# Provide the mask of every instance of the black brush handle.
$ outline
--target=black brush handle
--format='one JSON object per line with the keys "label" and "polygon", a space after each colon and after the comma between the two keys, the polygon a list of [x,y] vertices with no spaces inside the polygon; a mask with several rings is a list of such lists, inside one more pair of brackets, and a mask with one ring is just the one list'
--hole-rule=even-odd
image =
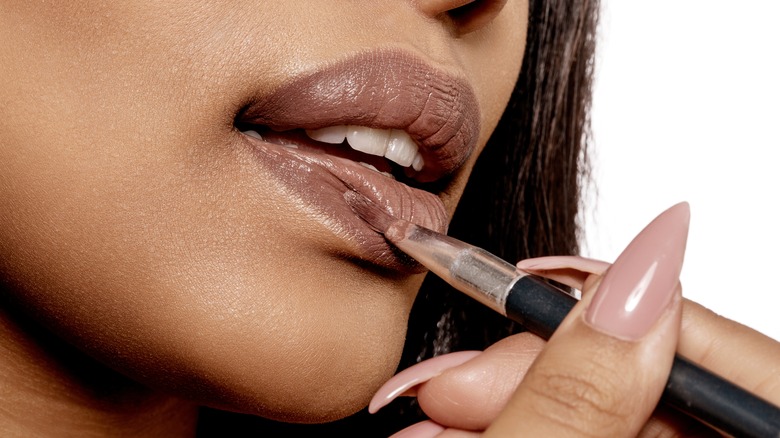
{"label": "black brush handle", "polygon": [[[724,432],[735,436],[780,438],[780,408],[720,377],[702,368],[678,354],[675,358],[662,398],[668,404]],[[578,300],[537,276],[529,275],[516,280],[508,294],[505,305],[506,316],[524,326],[528,331],[548,340]]]}

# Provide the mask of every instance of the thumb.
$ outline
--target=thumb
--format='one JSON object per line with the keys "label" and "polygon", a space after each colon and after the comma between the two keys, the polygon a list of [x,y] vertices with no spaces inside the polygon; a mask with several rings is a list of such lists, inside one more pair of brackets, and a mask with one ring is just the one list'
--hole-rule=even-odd
{"label": "thumb", "polygon": [[566,318],[528,372],[505,408],[488,430],[488,435],[513,436],[521,433],[526,436],[634,436],[640,431],[659,401],[673,362],[679,332],[681,312],[681,298],[679,279],[686,243],[689,219],[689,206],[685,203],[670,208],[648,225],[629,245],[609,269],[601,282],[583,290],[583,298]]}

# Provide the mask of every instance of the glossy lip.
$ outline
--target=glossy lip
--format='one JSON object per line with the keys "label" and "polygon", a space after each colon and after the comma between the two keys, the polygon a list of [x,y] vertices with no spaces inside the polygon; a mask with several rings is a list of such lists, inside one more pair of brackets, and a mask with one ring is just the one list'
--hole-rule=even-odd
{"label": "glossy lip", "polygon": [[[476,149],[480,120],[476,97],[468,83],[433,67],[411,54],[395,50],[380,50],[361,54],[291,80],[269,95],[263,96],[252,102],[236,117],[237,125],[263,125],[275,130],[310,129],[346,124],[385,129],[404,129],[417,143],[426,165],[414,178],[423,182],[435,181],[457,170]],[[280,181],[298,205],[348,243],[353,255],[383,267],[405,272],[421,272],[424,268],[396,250],[352,212],[342,197],[347,190],[355,190],[398,217],[441,232],[446,231],[447,215],[441,199],[433,193],[414,188],[365,167],[354,161],[333,155],[310,145],[292,148],[243,135],[246,144],[251,147],[261,167]]]}
{"label": "glossy lip", "polygon": [[382,50],[363,53],[288,82],[273,93],[249,104],[239,117],[239,122],[267,126],[280,131],[298,128],[310,129],[349,124],[386,129],[392,128],[405,130],[418,145],[425,162],[425,168],[414,177],[421,182],[434,181],[462,166],[475,149],[480,127],[480,120],[477,97],[468,82],[431,66],[421,59],[406,52],[398,50]]}

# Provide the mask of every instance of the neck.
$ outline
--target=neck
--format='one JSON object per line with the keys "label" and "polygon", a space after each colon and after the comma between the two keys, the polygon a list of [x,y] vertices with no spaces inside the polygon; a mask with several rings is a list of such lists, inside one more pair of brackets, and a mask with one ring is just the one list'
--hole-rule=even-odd
{"label": "neck", "polygon": [[0,436],[109,436],[114,435],[183,437],[195,435],[197,412],[195,406],[170,396],[155,392],[107,368],[56,337],[36,323],[8,309],[6,302],[0,304]]}

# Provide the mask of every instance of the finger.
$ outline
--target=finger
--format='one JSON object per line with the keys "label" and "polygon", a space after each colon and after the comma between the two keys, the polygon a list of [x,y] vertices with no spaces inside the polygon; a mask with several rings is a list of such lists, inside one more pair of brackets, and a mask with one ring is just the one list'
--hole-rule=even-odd
{"label": "finger", "polygon": [[483,352],[457,352],[429,359],[404,370],[389,380],[379,389],[369,405],[369,411],[373,413],[399,396],[416,395],[423,411],[433,420],[449,427],[472,430],[481,430],[491,423],[502,409],[529,367],[544,345],[544,341],[529,333],[522,333],[500,340]]}
{"label": "finger", "polygon": [[520,431],[527,436],[634,436],[640,431],[658,403],[674,358],[681,314],[679,278],[688,230],[689,212],[687,204],[678,204],[659,216],[635,238],[605,275],[594,294],[583,294],[585,298],[569,314],[526,375],[505,409],[487,431],[489,436],[516,436]]}
{"label": "finger", "polygon": [[445,428],[432,421],[422,421],[407,427],[393,434],[390,438],[420,438],[441,436],[439,435],[446,430]]}
{"label": "finger", "polygon": [[528,369],[541,351],[545,344],[543,340],[529,333],[522,333],[504,339],[491,346],[480,355],[462,365],[447,370],[419,387],[417,396],[419,405],[430,418],[440,424],[455,428],[471,430],[483,430],[492,423],[504,407]]}
{"label": "finger", "polygon": [[428,420],[412,425],[392,435],[390,438],[471,438],[478,438],[481,434],[477,432],[444,427],[432,421]]}
{"label": "finger", "polygon": [[780,345],[777,341],[736,322],[720,316],[700,305],[690,301],[684,306],[682,328],[684,336],[681,337],[678,351],[683,355],[706,368],[777,405],[780,405]]}
{"label": "finger", "polygon": [[644,426],[638,435],[640,437],[677,437],[722,438],[724,435],[706,425],[693,419],[689,416],[671,407],[662,404],[657,407],[652,416]]}
{"label": "finger", "polygon": [[[695,302],[684,300],[681,338],[678,347],[678,352],[682,355],[723,377],[776,404],[780,404],[780,343],[741,324],[718,315]],[[518,268],[525,271],[561,282],[569,286],[582,290],[584,282],[594,280],[594,275],[603,273],[609,265],[607,263],[575,256],[556,256],[527,259],[518,263]]]}
{"label": "finger", "polygon": [[[574,256],[549,256],[521,260],[517,265],[518,269],[540,276],[558,281],[569,286],[580,290],[591,289],[611,264],[605,262]],[[678,411],[664,406],[659,406],[645,425],[639,435],[652,437],[663,436],[722,436],[701,423]],[[684,312],[683,322],[684,326],[687,310],[687,308]],[[680,337],[685,338],[687,333],[683,332]],[[678,352],[680,348],[678,343]]]}
{"label": "finger", "polygon": [[[680,354],[757,395],[780,406],[780,343],[743,325],[718,315],[695,302],[683,299],[683,311],[682,330],[678,348]],[[519,269],[564,283],[578,289],[577,281],[597,273],[601,269],[598,264],[609,265],[605,263],[573,256],[556,256],[522,260],[518,265]],[[721,436],[712,432],[700,423],[676,411],[661,412],[657,410],[643,432],[651,436],[666,434],[677,436]]]}
{"label": "finger", "polygon": [[478,351],[463,351],[435,357],[419,363],[398,373],[390,379],[377,391],[369,404],[368,411],[373,414],[400,396],[415,396],[417,392],[417,387],[449,369],[456,367],[470,360],[481,353]]}

